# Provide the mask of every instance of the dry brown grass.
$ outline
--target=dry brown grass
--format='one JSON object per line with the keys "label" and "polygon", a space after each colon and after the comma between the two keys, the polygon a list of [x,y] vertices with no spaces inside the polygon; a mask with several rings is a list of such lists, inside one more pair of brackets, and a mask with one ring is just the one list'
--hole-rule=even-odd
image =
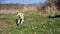
{"label": "dry brown grass", "polygon": [[5,23],[0,23],[0,30],[2,30],[6,28],[7,28],[8,25]]}

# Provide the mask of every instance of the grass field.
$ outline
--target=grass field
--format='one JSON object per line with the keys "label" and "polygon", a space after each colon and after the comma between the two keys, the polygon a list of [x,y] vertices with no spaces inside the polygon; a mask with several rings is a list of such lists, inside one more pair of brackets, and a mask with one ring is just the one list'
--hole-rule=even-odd
{"label": "grass field", "polygon": [[25,14],[24,23],[19,25],[16,25],[15,20],[16,22],[17,17],[13,14],[4,15],[0,15],[0,34],[60,34],[60,18],[45,18],[41,16],[43,15],[40,15],[40,12],[25,12],[27,13],[23,13]]}

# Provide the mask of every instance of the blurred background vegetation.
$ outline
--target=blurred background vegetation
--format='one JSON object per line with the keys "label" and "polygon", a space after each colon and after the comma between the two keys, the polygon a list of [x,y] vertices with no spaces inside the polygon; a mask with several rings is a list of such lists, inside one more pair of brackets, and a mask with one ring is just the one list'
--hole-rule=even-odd
{"label": "blurred background vegetation", "polygon": [[[52,16],[53,15],[55,17],[55,15],[60,15],[60,0],[47,0],[43,3],[35,4],[0,4],[0,34],[60,34],[60,18],[52,18],[48,18],[48,16]],[[23,12],[25,16],[24,17],[24,23],[17,26],[16,23],[16,18],[17,20],[16,13],[18,11]]]}

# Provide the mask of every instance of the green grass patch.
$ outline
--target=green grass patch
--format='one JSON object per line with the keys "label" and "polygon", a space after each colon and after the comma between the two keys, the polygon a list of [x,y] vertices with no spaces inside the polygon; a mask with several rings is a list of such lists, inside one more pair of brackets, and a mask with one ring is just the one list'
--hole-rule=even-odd
{"label": "green grass patch", "polygon": [[[0,15],[0,24],[2,24],[2,25],[0,25],[0,29],[1,29],[0,32],[1,34],[60,34],[60,18],[51,18],[49,19],[49,18],[44,18],[42,17],[41,12],[26,12],[26,13],[24,13],[25,16],[24,16],[24,23],[17,26],[15,22],[16,22],[16,19],[17,19],[16,15],[13,14],[8,14],[8,15]],[[5,25],[4,27],[3,25]],[[2,26],[2,27],[1,27]],[[2,29],[1,29],[2,28]]]}

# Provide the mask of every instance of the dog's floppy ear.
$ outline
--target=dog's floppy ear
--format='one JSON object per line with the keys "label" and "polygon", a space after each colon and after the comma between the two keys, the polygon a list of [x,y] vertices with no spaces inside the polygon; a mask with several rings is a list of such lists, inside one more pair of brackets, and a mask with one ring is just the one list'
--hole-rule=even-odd
{"label": "dog's floppy ear", "polygon": [[16,24],[19,25],[18,23],[18,19],[16,19]]}

